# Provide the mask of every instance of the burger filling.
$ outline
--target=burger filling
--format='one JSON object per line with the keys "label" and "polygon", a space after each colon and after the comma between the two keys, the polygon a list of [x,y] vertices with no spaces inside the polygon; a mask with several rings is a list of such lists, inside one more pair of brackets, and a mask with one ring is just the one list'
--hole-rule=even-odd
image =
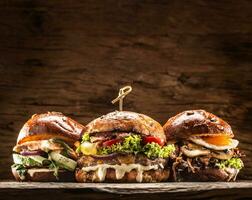
{"label": "burger filling", "polygon": [[26,176],[30,169],[45,170],[49,171],[53,171],[56,178],[58,179],[58,170],[62,169],[70,171],[74,171],[78,162],[75,161],[77,158],[76,152],[66,143],[62,140],[55,138],[54,139],[44,140],[31,141],[25,142],[19,145],[16,145],[13,149],[14,152],[13,155],[14,164],[12,166],[17,172],[21,180],[24,180]]}
{"label": "burger filling", "polygon": [[239,170],[243,168],[243,163],[241,159],[242,155],[239,151],[237,147],[238,141],[230,138],[226,136],[212,136],[204,137],[192,136],[186,141],[178,145],[178,150],[180,153],[173,165],[174,178],[179,181],[181,176],[183,179],[183,172],[186,171],[191,173],[195,173],[203,170],[216,169],[220,169],[224,171],[227,176],[222,178],[228,181],[235,180]]}
{"label": "burger filling", "polygon": [[78,164],[84,172],[88,172],[92,171],[96,172],[96,176],[98,179],[98,181],[104,181],[108,169],[112,169],[115,171],[116,179],[119,180],[123,178],[125,174],[130,172],[133,170],[137,171],[136,181],[142,182],[142,176],[145,171],[163,169],[167,163],[168,158],[172,155],[175,150],[174,145],[164,145],[164,141],[158,138],[152,136],[142,137],[138,134],[132,133],[121,133],[112,132],[114,133],[94,134],[90,135],[86,133],[83,136],[81,144],[77,148],[77,153],[85,155],[79,159]]}

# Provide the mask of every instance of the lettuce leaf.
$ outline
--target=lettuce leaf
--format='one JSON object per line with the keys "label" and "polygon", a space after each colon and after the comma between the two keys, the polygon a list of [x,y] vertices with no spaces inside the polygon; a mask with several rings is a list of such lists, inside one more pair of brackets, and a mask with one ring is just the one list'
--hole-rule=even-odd
{"label": "lettuce leaf", "polygon": [[98,149],[98,154],[101,155],[105,155],[110,154],[116,152],[122,152],[122,148],[121,144],[114,144],[108,147],[102,147]]}
{"label": "lettuce leaf", "polygon": [[21,180],[24,180],[25,178],[26,173],[27,175],[27,170],[24,165],[20,164],[14,164],[10,167],[13,168],[17,171],[17,172]]}
{"label": "lettuce leaf", "polygon": [[23,156],[19,154],[14,153],[13,156],[14,163],[19,164],[26,166],[33,167],[40,167],[44,165],[48,164],[48,159],[45,158],[40,156]]}
{"label": "lettuce leaf", "polygon": [[124,139],[123,143],[114,144],[108,147],[103,147],[99,149],[98,150],[98,154],[110,154],[116,152],[131,153],[135,153],[135,154],[141,151],[141,137],[138,135],[130,135]]}
{"label": "lettuce leaf", "polygon": [[54,175],[58,181],[59,178],[58,176],[59,166],[55,163],[57,162],[51,161],[51,164],[47,167],[50,169],[54,170]]}
{"label": "lettuce leaf", "polygon": [[[17,172],[21,180],[24,180],[25,178],[26,173],[27,175],[28,168],[23,164],[14,164],[10,167],[16,169]],[[55,163],[57,162],[55,162],[51,160],[50,159],[50,164],[47,166],[44,167],[48,167],[50,169],[54,170],[54,175],[58,180],[58,172],[60,167]],[[37,165],[32,165],[32,167],[39,166]],[[31,161],[30,158],[29,161]],[[30,164],[29,166],[31,166]],[[41,165],[40,166],[41,168]]]}
{"label": "lettuce leaf", "polygon": [[223,160],[218,163],[216,163],[216,166],[220,168],[221,169],[230,168],[241,169],[245,166],[244,165],[241,159],[239,158],[230,158],[232,159],[224,160]]}
{"label": "lettuce leaf", "polygon": [[161,158],[165,158],[170,157],[171,153],[175,151],[175,149],[174,145],[160,146],[159,144],[152,142],[142,146],[142,140],[140,136],[138,135],[131,135],[127,137],[126,137],[122,143],[120,143],[114,144],[108,147],[102,147],[98,149],[98,154],[103,155],[114,153],[116,152],[121,153],[135,153],[133,154],[142,153],[146,155],[146,156],[150,158],[154,158],[158,157]]}
{"label": "lettuce leaf", "polygon": [[126,137],[123,142],[122,145],[121,149],[123,152],[130,153],[139,153],[137,152],[141,151],[141,137],[138,135],[131,135],[127,137]]}
{"label": "lettuce leaf", "polygon": [[90,141],[90,137],[88,133],[84,133],[82,137],[82,142],[88,141],[89,142]]}
{"label": "lettuce leaf", "polygon": [[172,145],[167,145],[162,147],[156,143],[153,142],[151,143],[146,144],[143,148],[143,152],[147,157],[151,158],[155,157],[162,158],[166,158],[170,156],[175,150],[175,146],[171,144]]}

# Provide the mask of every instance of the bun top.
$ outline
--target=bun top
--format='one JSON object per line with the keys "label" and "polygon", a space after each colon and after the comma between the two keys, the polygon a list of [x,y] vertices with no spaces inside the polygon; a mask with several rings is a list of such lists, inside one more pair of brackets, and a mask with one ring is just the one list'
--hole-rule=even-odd
{"label": "bun top", "polygon": [[60,138],[67,141],[71,141],[73,142],[80,139],[81,135],[84,130],[84,126],[80,124],[72,119],[63,115],[62,113],[56,112],[47,112],[49,113],[41,114],[36,114],[31,117],[24,125],[20,131],[20,132],[17,139],[17,144],[21,144],[28,141],[33,141],[53,138],[54,137]]}
{"label": "bun top", "polygon": [[94,133],[113,132],[132,132],[147,136],[153,136],[158,137],[163,140],[166,141],[165,135],[162,127],[158,122],[147,116],[143,114],[133,112],[125,111],[116,111],[109,113],[98,118],[90,122],[87,126],[87,132],[90,134]]}
{"label": "bun top", "polygon": [[220,118],[211,113],[208,112],[204,110],[189,110],[178,114],[167,121],[163,128],[166,135],[167,140],[172,139],[170,140],[177,139],[186,139],[190,136],[192,135],[207,136],[222,135],[226,135],[232,138],[234,135],[231,128],[229,124]]}

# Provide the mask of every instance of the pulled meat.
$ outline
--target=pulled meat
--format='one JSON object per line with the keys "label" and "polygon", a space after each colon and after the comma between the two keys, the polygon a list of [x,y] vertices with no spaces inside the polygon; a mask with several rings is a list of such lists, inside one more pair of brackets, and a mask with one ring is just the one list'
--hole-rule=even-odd
{"label": "pulled meat", "polygon": [[[241,157],[243,156],[237,148],[223,151],[210,151],[210,153],[206,155],[203,155],[192,157],[187,156],[183,149],[186,145],[187,150],[191,150],[196,151],[194,150],[198,147],[194,145],[188,144],[182,144],[179,152],[177,157],[175,158],[172,167],[173,180],[178,181],[231,181],[235,179],[239,171],[238,169],[228,168],[223,170],[218,168],[215,163],[219,163],[224,158],[228,159],[232,157]],[[214,156],[214,154],[219,154],[217,153],[225,155],[226,153],[227,157],[222,157],[222,159],[216,158],[218,156]],[[205,149],[200,147],[202,151]]]}

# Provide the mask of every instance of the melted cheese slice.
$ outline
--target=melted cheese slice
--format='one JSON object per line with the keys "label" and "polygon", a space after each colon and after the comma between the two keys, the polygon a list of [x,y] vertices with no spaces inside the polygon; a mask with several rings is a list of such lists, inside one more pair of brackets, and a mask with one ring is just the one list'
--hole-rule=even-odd
{"label": "melted cheese slice", "polygon": [[135,169],[137,172],[136,182],[142,182],[143,177],[143,173],[144,171],[148,171],[153,169],[156,170],[160,167],[163,168],[163,165],[155,165],[145,166],[138,164],[126,164],[116,165],[102,164],[98,164],[100,165],[85,167],[83,167],[82,170],[86,172],[92,171],[96,171],[98,177],[100,181],[104,181],[106,176],[107,170],[108,168],[116,170],[115,171],[117,181],[118,179],[122,179],[124,177],[125,173],[129,173],[130,171]]}
{"label": "melted cheese slice", "polygon": [[195,143],[199,145],[203,146],[210,149],[217,150],[223,150],[235,148],[238,146],[239,141],[234,139],[230,139],[230,143],[226,145],[218,145],[210,143],[200,137],[191,137],[188,139]]}

